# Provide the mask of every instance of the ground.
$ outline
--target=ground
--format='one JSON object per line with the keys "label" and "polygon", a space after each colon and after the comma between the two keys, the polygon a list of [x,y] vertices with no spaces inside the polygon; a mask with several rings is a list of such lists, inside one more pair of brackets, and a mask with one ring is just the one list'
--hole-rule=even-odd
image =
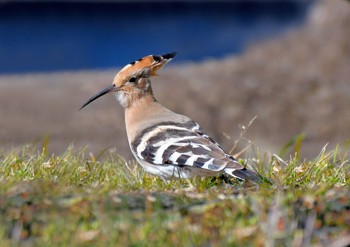
{"label": "ground", "polygon": [[258,185],[233,179],[224,181],[220,178],[200,178],[189,180],[174,180],[166,183],[161,179],[145,174],[139,166],[125,161],[113,151],[106,152],[99,157],[86,157],[83,150],[78,152],[69,147],[62,156],[50,155],[46,151],[37,152],[35,147],[26,146],[7,153],[0,153],[0,161],[2,165],[0,169],[0,246],[22,245],[31,246],[222,246],[343,246],[350,244],[349,232],[350,226],[350,194],[348,189],[350,182],[349,160],[344,160],[344,155],[335,150],[329,151],[323,149],[313,161],[301,160],[297,155],[285,160],[276,155],[270,158],[256,156],[254,160],[240,160],[252,165],[263,175],[271,180],[274,184],[266,183]]}

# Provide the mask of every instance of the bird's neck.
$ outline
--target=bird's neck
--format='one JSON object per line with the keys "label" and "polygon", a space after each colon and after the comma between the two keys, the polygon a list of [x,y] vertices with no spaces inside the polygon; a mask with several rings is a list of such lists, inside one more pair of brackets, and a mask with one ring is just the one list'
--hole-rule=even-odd
{"label": "bird's neck", "polygon": [[125,90],[127,91],[121,90],[116,93],[116,97],[118,101],[124,109],[134,108],[135,105],[139,105],[139,102],[150,99],[154,101],[155,101],[151,87],[150,87],[145,90],[146,89],[141,89]]}
{"label": "bird's neck", "polygon": [[141,97],[134,101],[129,106],[125,108],[125,122],[128,127],[127,129],[127,133],[129,140],[133,140],[136,134],[137,134],[135,130],[140,129],[139,127],[141,126],[145,128],[153,124],[153,122],[156,122],[159,117],[163,115],[163,113],[169,112],[171,111],[164,107],[155,100],[153,94],[147,94]]}

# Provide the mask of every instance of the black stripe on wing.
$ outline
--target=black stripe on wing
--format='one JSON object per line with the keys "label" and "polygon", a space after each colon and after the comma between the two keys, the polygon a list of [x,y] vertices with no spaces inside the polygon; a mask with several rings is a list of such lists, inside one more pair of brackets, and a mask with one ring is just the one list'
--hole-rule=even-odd
{"label": "black stripe on wing", "polygon": [[[225,168],[227,165],[232,168],[240,169],[243,167],[230,156],[225,153],[223,149],[200,128],[196,123],[191,121],[187,123],[182,124],[167,122],[153,126],[144,131],[142,136],[141,136],[131,145],[134,145],[134,150],[138,149],[136,145],[141,143],[143,136],[147,135],[148,132],[160,127],[162,128],[155,132],[156,134],[147,140],[146,145],[139,158],[153,164],[164,165],[191,166],[214,171],[219,171]],[[173,128],[170,126],[180,127],[185,129]]]}
{"label": "black stripe on wing", "polygon": [[166,122],[161,122],[153,125],[147,128],[146,128],[137,135],[135,139],[131,142],[131,149],[132,147],[133,151],[136,151],[138,145],[141,143],[142,139],[147,133],[152,131],[158,128],[166,126],[170,126],[172,125],[174,126],[188,129],[189,132],[199,127],[197,123],[193,121],[189,121],[185,123],[177,123],[170,121],[164,121]]}

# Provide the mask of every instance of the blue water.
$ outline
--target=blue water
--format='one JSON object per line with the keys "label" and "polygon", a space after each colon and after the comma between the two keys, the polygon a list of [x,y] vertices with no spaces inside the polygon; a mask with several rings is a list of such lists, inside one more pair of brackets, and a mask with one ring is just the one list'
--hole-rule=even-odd
{"label": "blue water", "polygon": [[177,50],[178,54],[176,61],[197,61],[210,57],[219,58],[229,54],[236,54],[243,51],[246,45],[279,34],[288,29],[302,24],[312,3],[305,1],[239,2],[235,1],[216,3],[185,2],[177,3],[66,3],[8,3],[0,4],[0,73],[18,73],[118,67],[145,55],[152,54],[160,54]]}

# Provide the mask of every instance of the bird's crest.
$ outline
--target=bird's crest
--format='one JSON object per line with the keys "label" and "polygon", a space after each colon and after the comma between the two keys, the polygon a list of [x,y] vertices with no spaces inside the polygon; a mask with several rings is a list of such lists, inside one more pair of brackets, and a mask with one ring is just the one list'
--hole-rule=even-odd
{"label": "bird's crest", "polygon": [[143,75],[144,77],[157,76],[157,71],[174,58],[177,52],[174,52],[163,55],[149,55],[132,62],[128,64],[120,70],[117,74],[114,79],[114,85],[119,86],[130,80],[131,77]]}

